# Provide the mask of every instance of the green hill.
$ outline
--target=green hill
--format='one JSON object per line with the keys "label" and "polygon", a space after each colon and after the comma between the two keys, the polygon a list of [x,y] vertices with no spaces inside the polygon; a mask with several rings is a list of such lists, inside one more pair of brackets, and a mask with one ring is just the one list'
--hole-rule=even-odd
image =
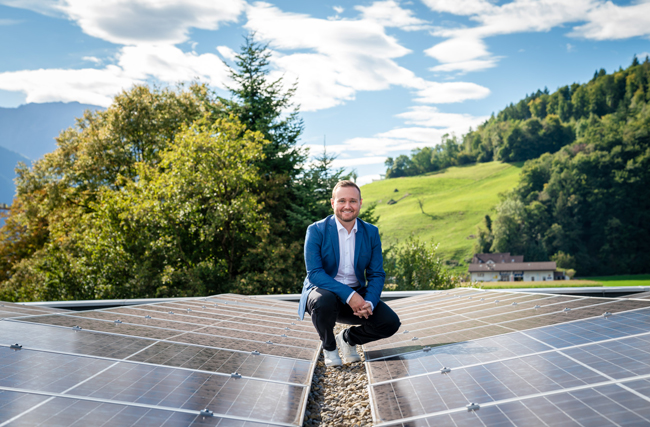
{"label": "green hill", "polygon": [[[373,182],[362,187],[363,204],[377,203],[376,212],[380,217],[377,224],[380,230],[384,247],[403,240],[412,232],[422,240],[439,243],[438,251],[443,259],[460,261],[458,271],[466,271],[466,259],[471,258],[476,230],[486,214],[494,215],[494,206],[500,201],[499,194],[514,188],[518,182],[521,164],[511,164],[496,162],[489,162],[469,166],[453,167],[429,174],[412,177],[404,177]],[[387,204],[391,200],[395,200],[396,204]]]}

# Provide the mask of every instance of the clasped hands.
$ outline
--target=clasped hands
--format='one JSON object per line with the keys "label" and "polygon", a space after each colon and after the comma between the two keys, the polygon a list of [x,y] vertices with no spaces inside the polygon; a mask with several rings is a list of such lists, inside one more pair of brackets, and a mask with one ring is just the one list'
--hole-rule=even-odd
{"label": "clasped hands", "polygon": [[362,317],[366,319],[373,314],[372,308],[372,304],[364,300],[359,294],[355,292],[349,300],[348,305],[353,309],[353,314],[359,317]]}

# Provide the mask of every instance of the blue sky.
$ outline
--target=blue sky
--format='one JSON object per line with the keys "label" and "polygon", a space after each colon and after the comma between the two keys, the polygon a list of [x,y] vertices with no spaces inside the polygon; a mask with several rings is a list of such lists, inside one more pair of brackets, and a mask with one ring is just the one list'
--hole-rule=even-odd
{"label": "blue sky", "polygon": [[328,151],[338,154],[337,166],[356,169],[363,184],[383,173],[385,157],[409,153],[413,148],[438,144],[443,133],[461,135],[510,103],[535,90],[588,81],[601,66],[609,72],[629,65],[634,54],[644,57],[650,52],[650,1],[561,0],[517,0],[506,2],[483,0],[343,1],[339,2],[280,0],[272,2],[171,0],[0,0],[0,107],[12,107],[28,102],[72,101],[107,106],[116,93],[139,83],[173,84],[198,77],[223,95],[229,82],[222,60],[229,62],[247,32],[252,31],[272,48],[272,76],[283,76],[287,84],[298,81],[297,98],[306,127],[301,143],[317,152],[326,136]]}

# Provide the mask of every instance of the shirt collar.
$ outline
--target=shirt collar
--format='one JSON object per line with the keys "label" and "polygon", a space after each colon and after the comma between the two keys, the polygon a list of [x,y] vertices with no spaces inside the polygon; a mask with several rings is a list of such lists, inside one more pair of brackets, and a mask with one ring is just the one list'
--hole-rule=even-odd
{"label": "shirt collar", "polygon": [[[340,222],[336,216],[334,214],[334,218],[336,223],[337,228],[337,232],[341,233],[341,230],[345,230],[345,231],[347,235],[347,231],[345,228]],[[357,221],[355,218],[355,222],[352,230],[355,234],[357,231]]]}

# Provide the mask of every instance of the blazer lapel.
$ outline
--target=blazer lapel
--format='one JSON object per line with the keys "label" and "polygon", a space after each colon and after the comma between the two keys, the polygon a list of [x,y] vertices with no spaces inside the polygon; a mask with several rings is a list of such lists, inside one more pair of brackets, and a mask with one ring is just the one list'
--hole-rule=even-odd
{"label": "blazer lapel", "polygon": [[334,250],[336,262],[336,270],[337,272],[340,264],[340,260],[339,239],[338,232],[334,217],[332,216],[328,222],[328,225],[330,237],[330,241],[332,245],[332,249]]}
{"label": "blazer lapel", "polygon": [[361,247],[365,241],[364,229],[360,221],[358,219],[356,220],[357,230],[355,240],[354,267],[356,271],[357,264],[361,248]]}

